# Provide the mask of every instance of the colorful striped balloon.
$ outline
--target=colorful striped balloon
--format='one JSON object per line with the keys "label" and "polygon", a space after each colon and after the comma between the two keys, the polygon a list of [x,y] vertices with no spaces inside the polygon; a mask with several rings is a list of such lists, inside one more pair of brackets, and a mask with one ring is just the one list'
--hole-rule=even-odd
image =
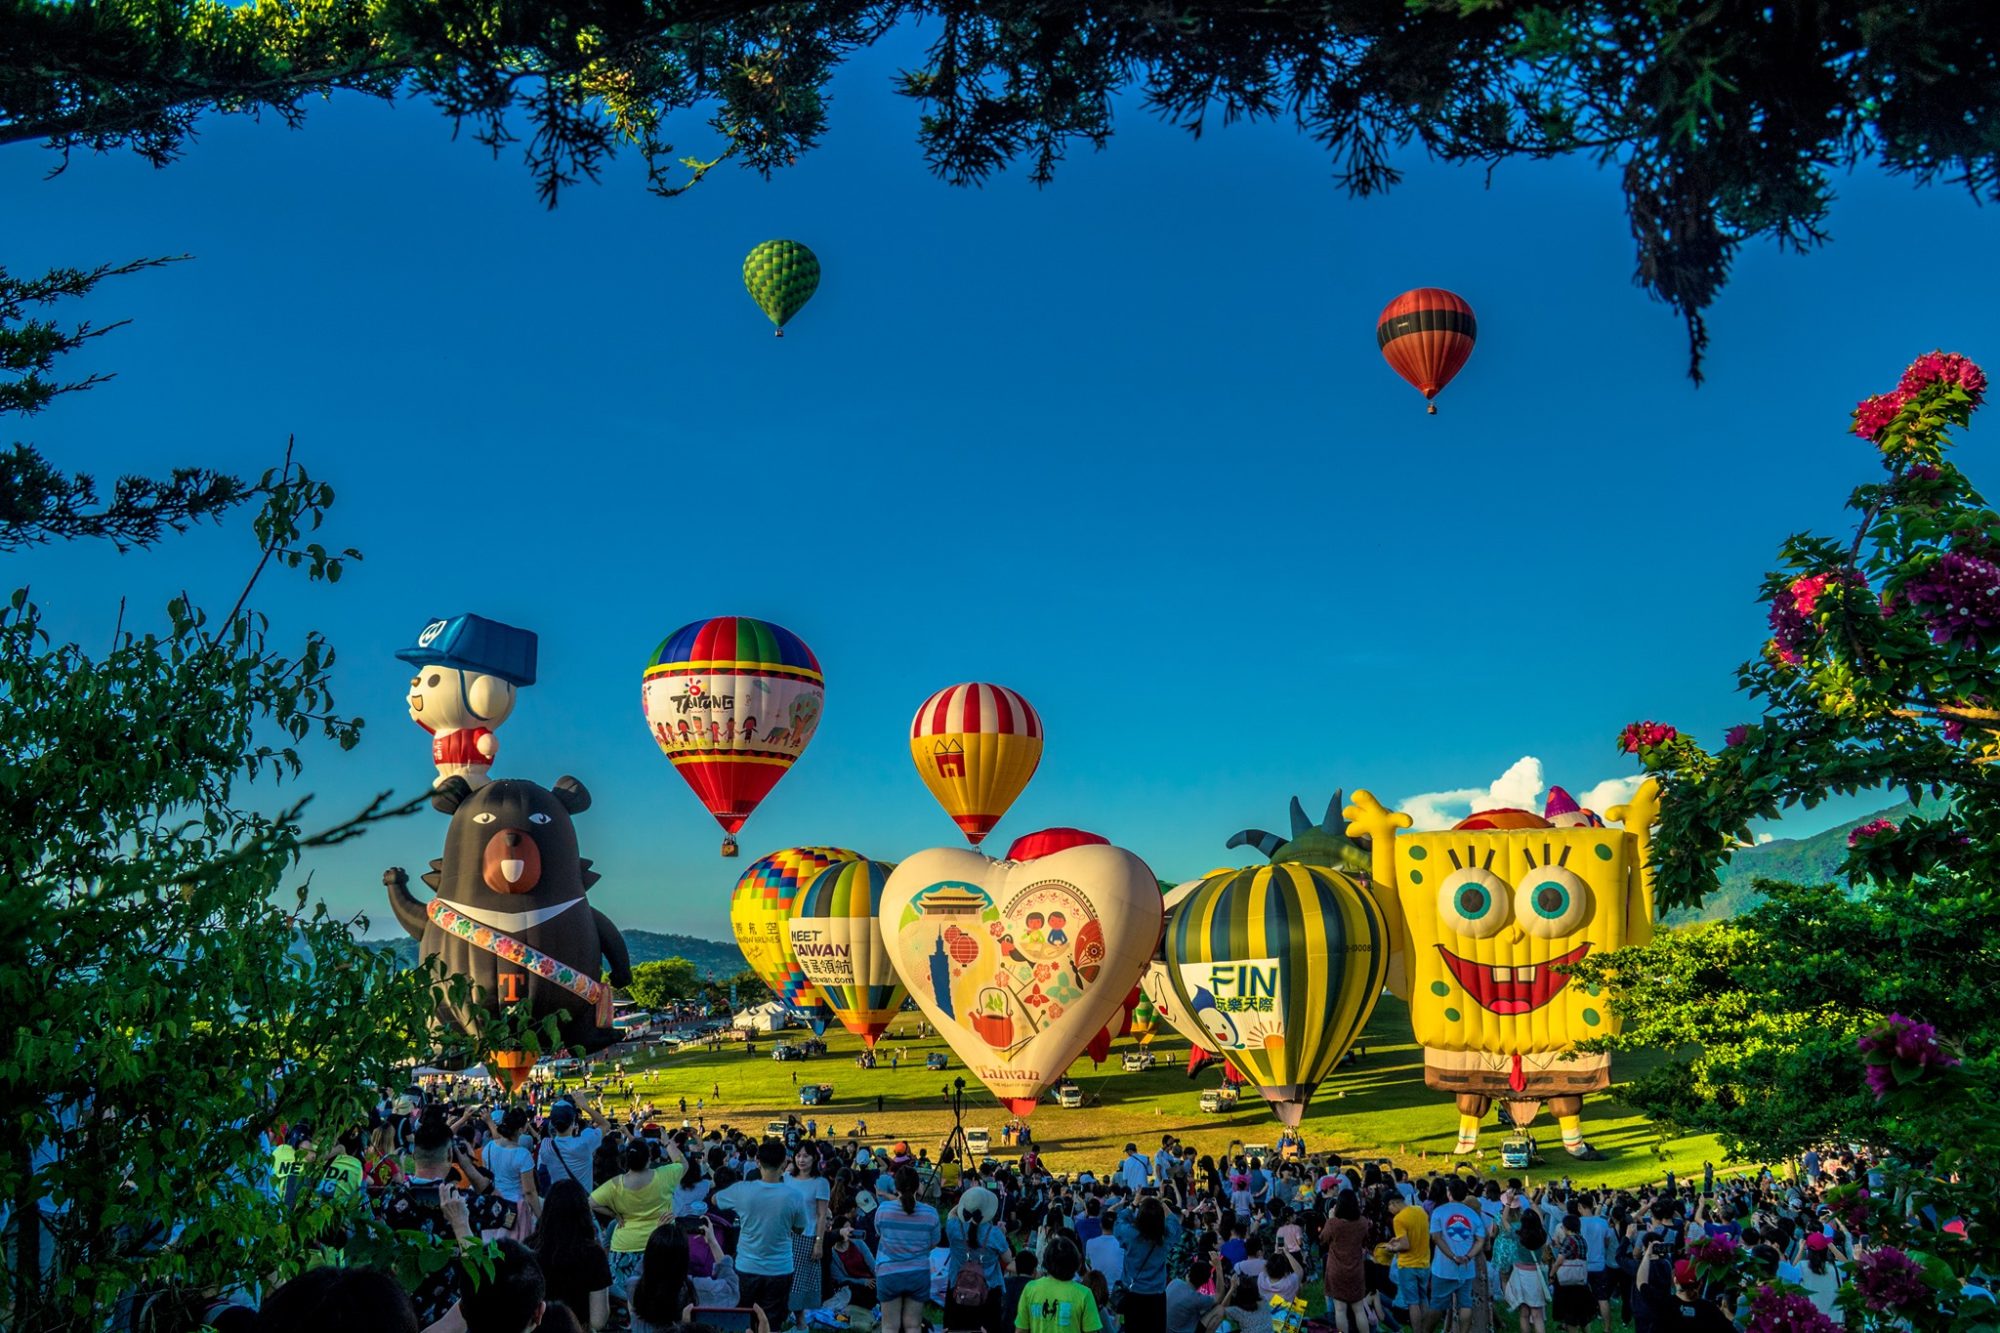
{"label": "colorful striped balloon", "polygon": [[746,617],[720,617],[686,624],[665,639],[648,662],[643,675],[642,710],[654,740],[726,833],[733,835],[809,744],[822,715],[825,689],[818,659],[800,638],[778,624]]}
{"label": "colorful striped balloon", "polygon": [[911,755],[923,782],[973,845],[978,845],[1011,806],[1034,775],[1043,749],[1043,724],[1033,707],[1015,691],[990,683],[962,683],[936,692],[918,709],[911,725]]}
{"label": "colorful striped balloon", "polygon": [[1200,882],[1171,916],[1166,934],[1166,958],[1176,997],[1209,1036],[1209,1045],[1235,1064],[1259,1088],[1284,1123],[1296,1127],[1317,1085],[1329,1076],[1360,1035],[1384,987],[1391,949],[1386,917],[1368,888],[1343,873],[1292,862],[1213,874]]}
{"label": "colorful striped balloon", "polygon": [[820,872],[833,865],[861,860],[858,853],[840,848],[809,846],[783,849],[754,861],[739,879],[730,897],[731,928],[747,962],[780,1001],[804,1012],[819,1033],[833,1014],[799,965],[788,928],[799,894]]}
{"label": "colorful striped balloon", "polygon": [[[1477,336],[1476,318],[1469,304],[1456,294],[1437,288],[1419,288],[1398,296],[1385,307],[1378,321],[1378,346],[1391,367],[1430,401],[1450,382],[1468,360]],[[1428,411],[1435,415],[1436,407],[1432,400]]]}
{"label": "colorful striped balloon", "polygon": [[846,1028],[872,1049],[904,1004],[908,994],[896,976],[878,919],[882,893],[894,864],[860,859],[831,865],[813,877],[794,902],[787,929],[799,969]]}

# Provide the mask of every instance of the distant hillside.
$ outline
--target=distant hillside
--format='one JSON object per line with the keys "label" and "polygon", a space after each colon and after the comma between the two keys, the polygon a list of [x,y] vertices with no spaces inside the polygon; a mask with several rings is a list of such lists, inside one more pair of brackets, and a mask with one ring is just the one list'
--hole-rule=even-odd
{"label": "distant hillside", "polygon": [[[689,936],[633,929],[622,931],[633,963],[657,961],[672,957],[688,958],[706,980],[727,981],[745,971],[748,966],[738,946],[732,942],[720,942]],[[395,955],[400,966],[414,966],[417,956],[417,941],[406,937],[364,941],[367,947],[387,950]]]}
{"label": "distant hillside", "polygon": [[1719,920],[1741,914],[1762,901],[1752,884],[1759,879],[1808,884],[1837,882],[1847,854],[1847,836],[1852,829],[1881,817],[1898,823],[1918,810],[1907,802],[1850,821],[1803,839],[1778,839],[1739,851],[1719,873],[1720,889],[1695,910],[1682,909],[1668,914],[1667,921],[1677,923],[1699,920]]}

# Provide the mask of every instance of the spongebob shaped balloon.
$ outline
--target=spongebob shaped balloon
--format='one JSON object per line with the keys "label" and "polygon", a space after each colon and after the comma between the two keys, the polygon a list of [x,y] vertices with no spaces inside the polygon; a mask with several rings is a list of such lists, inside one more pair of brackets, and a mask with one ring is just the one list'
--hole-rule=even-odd
{"label": "spongebob shaped balloon", "polygon": [[1374,885],[1396,894],[1404,933],[1404,967],[1390,977],[1391,991],[1408,1001],[1417,1042],[1423,1047],[1427,1086],[1456,1095],[1460,1124],[1455,1153],[1474,1151],[1481,1119],[1495,1100],[1505,1104],[1515,1125],[1527,1126],[1544,1104],[1557,1117],[1565,1151],[1584,1161],[1601,1157],[1582,1137],[1582,1098],[1609,1085],[1609,1056],[1572,1054],[1577,1041],[1618,1032],[1618,1022],[1602,995],[1573,981],[1561,969],[1605,950],[1646,943],[1653,934],[1653,886],[1648,854],[1659,803],[1657,784],[1648,779],[1628,804],[1605,812],[1623,827],[1564,824],[1522,811],[1482,811],[1449,831],[1408,833],[1410,816],[1389,811],[1365,790],[1344,810],[1349,837],[1369,839]]}

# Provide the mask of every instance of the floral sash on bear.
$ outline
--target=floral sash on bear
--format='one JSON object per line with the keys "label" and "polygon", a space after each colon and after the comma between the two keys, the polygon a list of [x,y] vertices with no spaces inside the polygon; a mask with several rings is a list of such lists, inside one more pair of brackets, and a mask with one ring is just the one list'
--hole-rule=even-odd
{"label": "floral sash on bear", "polygon": [[599,1025],[609,1024],[612,988],[532,947],[465,914],[441,898],[433,898],[427,908],[428,918],[441,929],[536,975],[552,981],[595,1006]]}

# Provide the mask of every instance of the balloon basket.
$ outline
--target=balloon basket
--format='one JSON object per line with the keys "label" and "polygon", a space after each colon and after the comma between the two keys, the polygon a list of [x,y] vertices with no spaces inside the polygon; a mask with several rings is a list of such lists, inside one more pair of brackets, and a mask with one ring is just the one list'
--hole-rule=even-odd
{"label": "balloon basket", "polygon": [[722,841],[719,855],[724,858],[736,858],[739,854],[739,848],[735,838],[726,836]]}
{"label": "balloon basket", "polygon": [[1427,415],[1437,415],[1437,408],[1434,402],[1427,405]]}

